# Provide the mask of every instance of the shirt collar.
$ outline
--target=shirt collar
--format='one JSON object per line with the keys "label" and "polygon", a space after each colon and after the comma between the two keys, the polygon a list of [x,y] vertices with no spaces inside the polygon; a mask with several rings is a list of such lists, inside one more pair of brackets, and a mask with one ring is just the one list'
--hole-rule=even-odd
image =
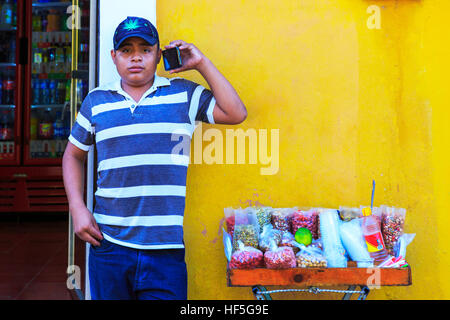
{"label": "shirt collar", "polygon": [[[157,90],[158,87],[166,86],[170,86],[171,84],[170,80],[164,77],[160,77],[155,72],[153,85],[144,93],[141,100],[146,97],[153,92]],[[131,99],[132,99],[122,88],[121,84],[121,80],[119,78],[119,80],[109,83],[105,84],[102,88],[102,89],[111,91],[115,91],[120,94]]]}

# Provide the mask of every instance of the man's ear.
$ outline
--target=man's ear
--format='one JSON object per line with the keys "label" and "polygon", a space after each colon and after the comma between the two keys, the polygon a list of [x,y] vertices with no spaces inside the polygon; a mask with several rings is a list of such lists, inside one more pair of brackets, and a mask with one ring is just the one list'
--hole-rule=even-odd
{"label": "man's ear", "polygon": [[160,47],[157,54],[157,64],[159,64],[161,60],[162,56],[162,50]]}
{"label": "man's ear", "polygon": [[115,61],[116,57],[116,53],[114,49],[112,49],[111,52],[111,56],[114,64],[116,64]]}

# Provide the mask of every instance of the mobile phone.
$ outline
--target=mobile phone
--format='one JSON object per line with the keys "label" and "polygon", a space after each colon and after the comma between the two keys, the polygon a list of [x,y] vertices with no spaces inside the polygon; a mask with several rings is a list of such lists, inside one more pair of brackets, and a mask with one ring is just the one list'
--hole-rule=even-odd
{"label": "mobile phone", "polygon": [[182,66],[182,62],[179,48],[178,47],[174,47],[169,49],[162,51],[164,63],[165,70],[168,71],[175,69],[176,69]]}

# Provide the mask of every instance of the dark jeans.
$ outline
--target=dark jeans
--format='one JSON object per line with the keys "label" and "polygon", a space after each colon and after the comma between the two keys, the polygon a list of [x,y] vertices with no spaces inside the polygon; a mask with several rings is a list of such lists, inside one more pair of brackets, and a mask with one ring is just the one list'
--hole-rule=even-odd
{"label": "dark jeans", "polygon": [[172,300],[187,300],[187,273],[185,261],[185,249],[141,250],[118,245],[102,239],[100,247],[90,246],[89,261],[89,275],[91,295],[92,300],[151,300],[155,299]]}

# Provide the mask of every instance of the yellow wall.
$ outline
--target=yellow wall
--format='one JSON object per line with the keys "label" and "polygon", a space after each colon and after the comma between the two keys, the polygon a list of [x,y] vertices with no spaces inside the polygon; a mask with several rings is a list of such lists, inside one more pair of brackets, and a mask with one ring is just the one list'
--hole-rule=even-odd
{"label": "yellow wall", "polygon": [[[274,175],[260,175],[261,164],[191,164],[188,173],[185,224],[190,299],[254,299],[249,288],[227,288],[226,283],[226,264],[219,225],[223,216],[223,207],[236,207],[259,203],[275,207],[309,206],[336,207],[340,205],[366,205],[370,202],[371,180],[376,179],[375,205],[386,204],[407,208],[406,232],[417,234],[406,254],[412,268],[413,285],[409,287],[381,288],[370,293],[369,299],[450,299],[448,245],[450,241],[449,224],[449,139],[450,112],[447,106],[450,96],[447,84],[450,72],[448,18],[450,2],[446,0],[339,0],[261,1],[157,0],[157,23],[162,45],[178,38],[193,43],[209,57],[236,88],[248,110],[248,119],[239,126],[203,125],[203,129],[220,128],[225,138],[225,129],[269,129],[279,129],[279,171]],[[276,294],[276,299],[340,299],[340,295]],[[366,21],[372,16],[366,10],[371,4],[380,7],[381,29],[369,29]],[[194,70],[179,75],[206,85],[204,79]],[[158,69],[159,75],[168,76],[161,64]]]}

